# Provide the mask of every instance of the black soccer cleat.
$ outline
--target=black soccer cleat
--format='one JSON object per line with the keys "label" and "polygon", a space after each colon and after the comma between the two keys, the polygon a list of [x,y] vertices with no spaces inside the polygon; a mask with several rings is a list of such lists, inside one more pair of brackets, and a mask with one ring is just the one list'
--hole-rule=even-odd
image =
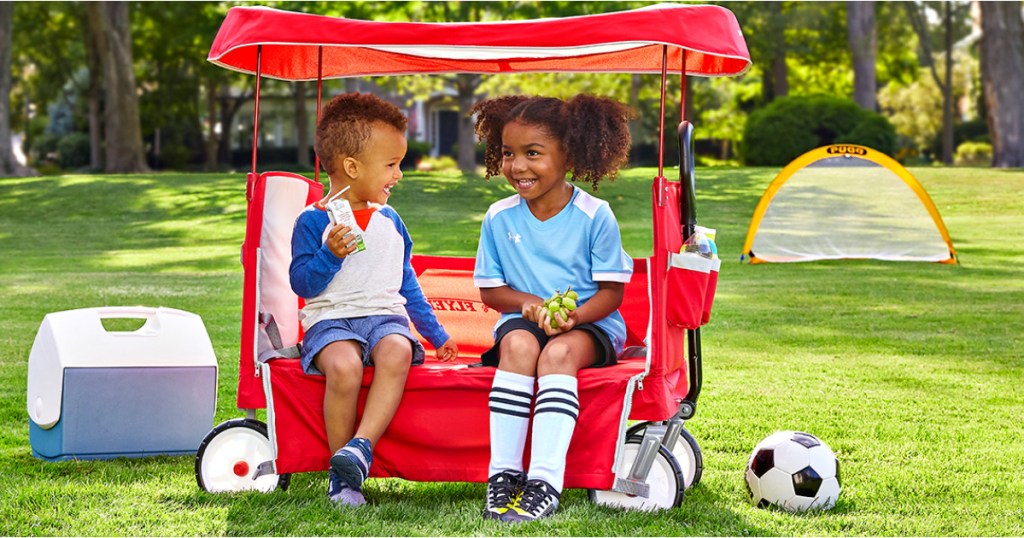
{"label": "black soccer cleat", "polygon": [[483,513],[484,519],[498,519],[509,510],[522,492],[523,485],[526,481],[526,474],[520,471],[503,471],[492,476],[488,479],[486,504]]}
{"label": "black soccer cleat", "polygon": [[500,517],[501,521],[512,522],[525,522],[551,516],[558,509],[560,494],[549,483],[539,479],[526,481],[522,494],[514,504]]}

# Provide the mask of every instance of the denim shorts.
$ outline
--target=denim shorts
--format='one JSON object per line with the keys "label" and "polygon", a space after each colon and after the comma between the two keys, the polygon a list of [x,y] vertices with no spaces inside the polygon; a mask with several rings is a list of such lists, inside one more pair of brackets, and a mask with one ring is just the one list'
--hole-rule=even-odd
{"label": "denim shorts", "polygon": [[423,363],[425,356],[423,348],[411,331],[408,318],[394,315],[379,315],[354,318],[321,320],[304,335],[300,359],[304,372],[313,375],[323,375],[314,364],[314,359],[320,351],[333,342],[349,340],[359,343],[362,351],[362,362],[364,366],[373,366],[371,352],[380,340],[389,335],[396,334],[406,337],[411,343],[413,352],[412,365],[418,365]]}
{"label": "denim shorts", "polygon": [[[531,333],[537,340],[542,350],[550,338],[537,324],[520,317],[516,317],[508,320],[496,329],[494,346],[481,355],[482,365],[498,367],[500,357],[500,342],[503,337],[513,330],[525,330]],[[589,333],[594,340],[596,351],[595,362],[586,368],[610,366],[616,364],[617,360],[611,340],[602,329],[591,323],[586,323],[575,326],[572,330],[581,330]]]}

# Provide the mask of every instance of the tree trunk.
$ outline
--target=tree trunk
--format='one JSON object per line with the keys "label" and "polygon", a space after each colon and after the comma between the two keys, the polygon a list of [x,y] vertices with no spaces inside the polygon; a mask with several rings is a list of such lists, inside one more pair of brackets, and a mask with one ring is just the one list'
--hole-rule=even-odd
{"label": "tree trunk", "polygon": [[788,96],[788,68],[786,62],[786,50],[783,48],[778,50],[772,61],[773,98],[778,98]]}
{"label": "tree trunk", "polygon": [[224,163],[233,164],[233,159],[232,155],[234,126],[235,117],[242,106],[252,101],[254,94],[254,81],[253,87],[243,95],[237,97],[220,99],[220,113],[221,133],[218,144],[217,151],[218,161]]}
{"label": "tree trunk", "polygon": [[133,71],[131,32],[127,2],[88,2],[86,6],[92,33],[98,39],[105,89],[104,112],[106,139],[106,161],[104,170],[109,173],[133,173],[149,171],[143,151],[136,82]]}
{"label": "tree trunk", "polygon": [[204,145],[205,161],[204,167],[208,171],[215,171],[218,167],[218,149],[222,138],[229,135],[229,132],[225,130],[225,126],[221,123],[221,131],[219,135],[216,131],[216,126],[218,118],[217,111],[217,107],[219,86],[215,80],[208,80],[205,85],[207,94],[207,129],[208,135]]}
{"label": "tree trunk", "polygon": [[16,176],[35,175],[33,171],[21,165],[15,158],[13,150],[10,126],[10,92],[12,83],[10,70],[11,62],[11,48],[13,28],[13,2],[2,2],[0,6],[0,176]]}
{"label": "tree trunk", "polygon": [[1024,167],[1024,93],[1020,92],[1024,85],[1024,22],[1021,17],[1021,2],[992,2],[982,1],[980,5],[983,32],[981,44],[981,67],[987,111],[987,119],[993,146],[993,167]]}
{"label": "tree trunk", "polygon": [[877,46],[875,12],[875,3],[871,1],[853,1],[847,3],[847,33],[848,45],[852,53],[854,73],[854,101],[863,108],[873,112],[877,110],[876,91],[876,65]]}
{"label": "tree trunk", "polygon": [[943,99],[942,159],[944,164],[952,166],[954,159],[954,123],[953,106],[954,106],[952,77],[953,65],[953,26],[951,2],[944,2],[944,37],[945,63],[944,82],[941,86]]}
{"label": "tree trunk", "polygon": [[768,69],[764,71],[762,85],[762,94],[764,102],[768,103],[777,98],[788,96],[788,68],[786,63],[787,49],[785,38],[785,30],[786,26],[784,18],[782,2],[769,2],[768,28],[771,54]]}
{"label": "tree trunk", "polygon": [[952,80],[952,19],[949,2],[945,4],[946,10],[944,17],[944,46],[946,58],[945,62],[946,72],[944,77],[940,78],[932,55],[931,38],[926,19],[917,4],[905,1],[904,5],[912,25],[918,37],[919,45],[919,61],[922,66],[928,67],[935,83],[942,95],[943,101],[942,151],[941,160],[946,164],[953,164],[953,118],[952,109],[953,105]]}
{"label": "tree trunk", "polygon": [[472,118],[470,116],[470,111],[473,105],[475,91],[481,81],[481,75],[475,74],[459,73],[457,77],[456,84],[459,115],[457,139],[458,149],[457,161],[460,170],[465,174],[474,174],[476,169],[476,158],[475,151],[476,143]]}
{"label": "tree trunk", "polygon": [[299,81],[293,84],[294,109],[297,147],[297,161],[299,165],[305,169],[312,168],[309,153],[309,144],[308,127],[309,121],[306,106],[306,81]]}
{"label": "tree trunk", "polygon": [[103,164],[103,149],[102,120],[101,116],[102,108],[102,69],[100,58],[99,42],[92,31],[86,11],[82,10],[82,24],[88,72],[88,86],[86,90],[86,96],[88,104],[88,114],[90,149],[90,169],[94,171],[102,170]]}

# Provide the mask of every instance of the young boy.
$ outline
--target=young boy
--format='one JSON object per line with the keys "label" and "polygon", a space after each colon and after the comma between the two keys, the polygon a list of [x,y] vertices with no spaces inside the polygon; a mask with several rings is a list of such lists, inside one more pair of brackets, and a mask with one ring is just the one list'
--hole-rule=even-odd
{"label": "young boy", "polygon": [[[412,241],[400,216],[386,203],[393,188],[403,177],[399,167],[408,147],[403,133],[408,121],[398,108],[370,94],[351,93],[337,96],[328,103],[316,131],[314,146],[330,178],[330,191],[324,199],[306,208],[297,218],[292,237],[292,261],[289,272],[292,289],[307,301],[301,315],[304,334],[301,359],[305,373],[326,376],[324,412],[328,443],[332,453],[328,497],[337,504],[356,506],[366,503],[361,488],[372,464],[372,447],[385,431],[400,403],[410,365],[423,363],[425,352],[409,329],[409,319],[437,350],[437,358],[446,361],[457,357],[458,349],[434,315],[423,294],[410,263]],[[330,221],[325,205],[335,197],[345,198],[352,207],[359,230]],[[361,422],[356,424],[357,402],[365,365],[375,367]],[[361,234],[366,251],[358,251],[354,234]]]}

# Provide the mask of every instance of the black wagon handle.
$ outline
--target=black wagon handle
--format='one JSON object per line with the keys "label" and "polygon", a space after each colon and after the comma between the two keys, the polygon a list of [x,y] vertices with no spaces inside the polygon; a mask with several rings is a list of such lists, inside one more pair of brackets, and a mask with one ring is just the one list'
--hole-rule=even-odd
{"label": "black wagon handle", "polygon": [[680,198],[680,213],[682,229],[682,237],[684,242],[693,234],[696,223],[696,217],[694,141],[693,137],[694,128],[691,122],[685,120],[680,122],[678,130],[679,141],[680,185],[682,190]]}

